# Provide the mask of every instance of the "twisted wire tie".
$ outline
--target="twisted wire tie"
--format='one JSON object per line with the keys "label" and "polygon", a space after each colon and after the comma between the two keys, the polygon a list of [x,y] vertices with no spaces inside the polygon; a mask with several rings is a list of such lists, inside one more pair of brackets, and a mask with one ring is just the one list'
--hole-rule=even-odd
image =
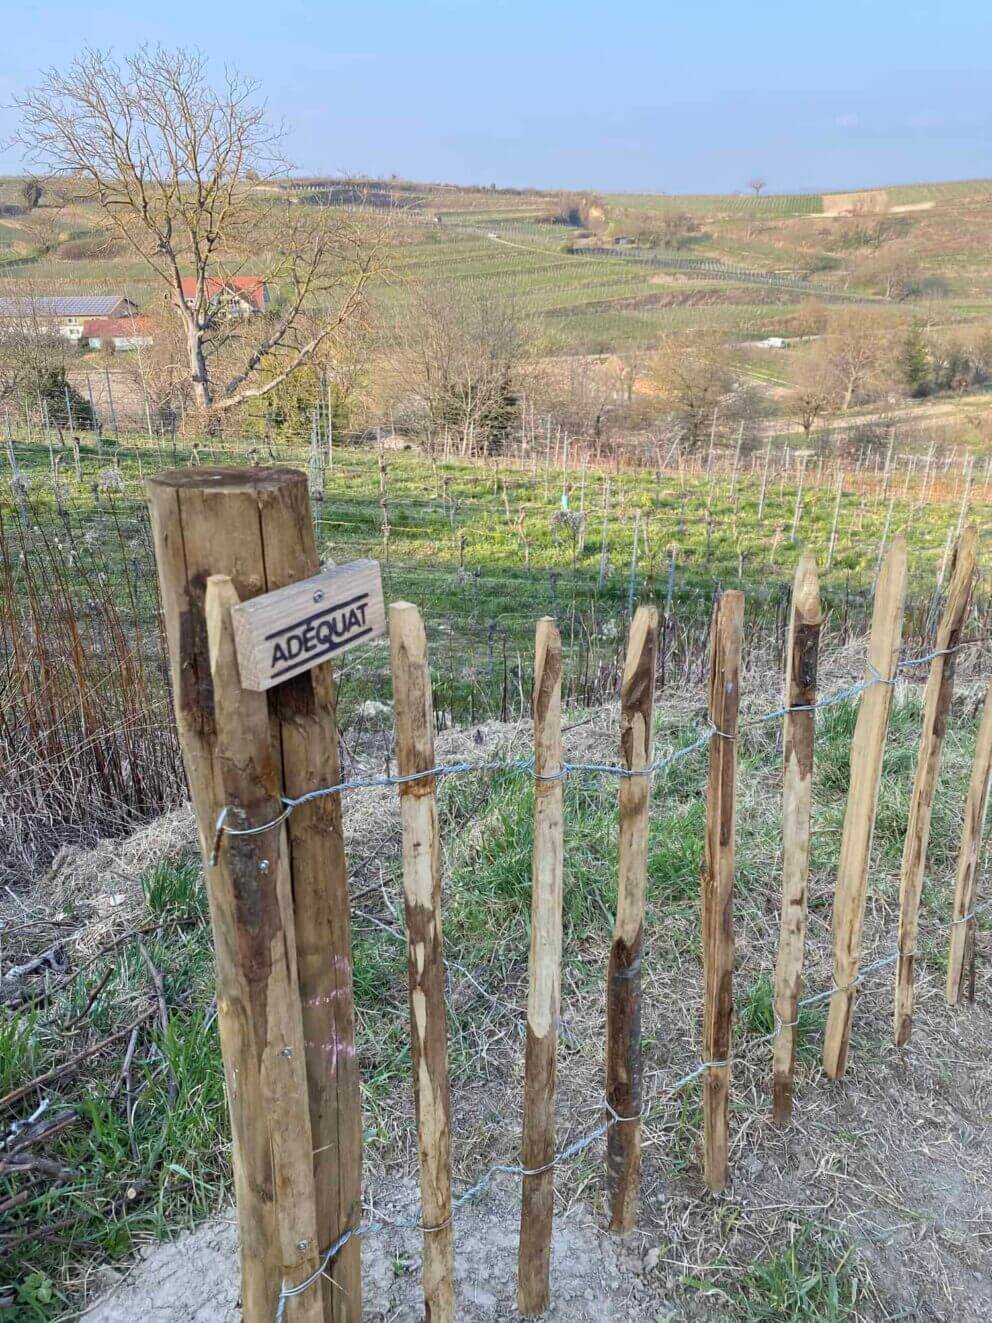
{"label": "twisted wire tie", "polygon": [[976,907],[964,915],[959,918],[952,919],[950,922],[950,926],[955,926],[969,922],[975,918],[978,912],[981,907]]}

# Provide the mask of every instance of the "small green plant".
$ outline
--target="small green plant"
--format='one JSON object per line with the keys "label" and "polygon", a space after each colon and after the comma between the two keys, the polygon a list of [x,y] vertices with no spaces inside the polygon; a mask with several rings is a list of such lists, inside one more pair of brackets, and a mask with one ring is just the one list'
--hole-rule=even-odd
{"label": "small green plant", "polygon": [[[766,1036],[775,1032],[774,981],[770,975],[764,974],[757,978],[744,995],[739,1007],[739,1024],[744,1033],[749,1036]],[[807,1006],[799,1009],[796,1039],[798,1056],[813,1059],[818,1054],[815,1039],[823,1020],[823,1013],[821,1007]]]}
{"label": "small green plant", "polygon": [[859,1283],[851,1269],[853,1250],[834,1232],[809,1224],[799,1231],[784,1250],[754,1264],[731,1297],[731,1317],[743,1323],[841,1323],[856,1316]]}
{"label": "small green plant", "polygon": [[191,857],[180,861],[164,861],[156,865],[141,881],[148,909],[153,915],[166,915],[181,919],[194,919],[206,916],[207,906],[202,870],[198,860]]}

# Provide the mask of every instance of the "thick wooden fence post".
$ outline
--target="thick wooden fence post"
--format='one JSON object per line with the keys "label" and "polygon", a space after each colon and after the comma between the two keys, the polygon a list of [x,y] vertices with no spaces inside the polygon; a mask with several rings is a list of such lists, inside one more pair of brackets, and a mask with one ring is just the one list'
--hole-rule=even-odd
{"label": "thick wooden fence post", "polygon": [[894,1040],[899,1047],[908,1043],[912,1034],[914,1002],[914,970],[920,901],[929,839],[934,796],[954,686],[956,650],[970,605],[975,569],[977,535],[974,527],[965,528],[955,549],[948,592],[935,643],[938,654],[932,659],[926,688],[921,736],[901,867],[898,954],[896,970],[894,1016]]}
{"label": "thick wooden fence post", "polygon": [[990,782],[992,778],[992,683],[987,692],[978,734],[958,856],[955,895],[949,949],[946,999],[949,1005],[957,1005],[962,994],[967,971],[973,957],[976,919],[973,914],[977,896],[978,859],[989,801]]}
{"label": "thick wooden fence post", "polygon": [[450,1169],[450,1113],[445,1002],[445,976],[441,921],[440,842],[435,777],[427,774],[434,766],[434,722],[425,630],[418,610],[407,602],[390,605],[389,624],[394,694],[396,752],[399,775],[416,777],[400,785],[403,875],[407,932],[411,1049],[424,1228],[423,1285],[426,1323],[455,1323],[454,1250]]}
{"label": "thick wooden fence post", "polygon": [[559,631],[551,618],[538,621],[536,638],[533,705],[534,713],[535,803],[532,873],[532,901],[528,1009],[521,1158],[523,1168],[540,1173],[523,1177],[518,1264],[518,1308],[526,1315],[544,1312],[550,1302],[550,1269],[554,1190],[555,1120],[556,1065],[560,1000],[560,970],[562,937],[563,837],[563,803],[561,717],[562,658]]}
{"label": "thick wooden fence post", "polygon": [[717,1193],[726,1186],[728,1175],[730,1062],[733,1003],[733,969],[735,945],[733,918],[737,741],[744,598],[740,591],[725,591],[714,605],[711,641],[709,712],[714,731],[709,746],[705,841],[701,877],[701,899],[704,981],[703,1060],[726,1064],[711,1065],[703,1076],[704,1176],[708,1189]]}
{"label": "thick wooden fence post", "polygon": [[[243,1151],[241,1116],[257,1114],[260,1106],[252,1072],[238,1057],[240,1025],[246,1013],[240,1000],[221,991],[230,977],[226,965],[237,953],[237,910],[225,841],[211,865],[216,818],[224,803],[217,745],[216,703],[207,642],[204,589],[209,576],[228,574],[241,601],[315,573],[318,568],[305,476],[294,469],[196,469],[163,472],[149,481],[148,489],[178,730],[205,858],[218,964],[218,1016],[234,1133],[234,1166],[241,1242],[243,1311],[246,1323],[272,1322],[280,1276],[272,1154],[268,1143]],[[328,823],[340,839],[340,809],[335,797],[293,815],[287,833],[297,936],[299,989],[307,1070],[319,1248],[324,1249],[358,1221],[361,1188],[360,1105],[354,1046],[348,904],[343,852],[328,839]],[[332,669],[325,664],[270,691],[265,701],[280,793],[291,794],[336,780],[336,734]],[[358,1237],[348,1242],[311,1298],[323,1299],[323,1323],[356,1323],[362,1313]],[[308,821],[321,831],[308,832]]]}
{"label": "thick wooden fence post", "polygon": [[868,650],[868,679],[879,680],[862,693],[851,753],[849,786],[833,910],[834,992],[831,998],[823,1052],[823,1068],[832,1079],[842,1077],[846,1067],[855,992],[853,985],[859,973],[862,927],[872,840],[886,736],[892,700],[892,685],[898,664],[907,579],[907,558],[904,537],[893,539],[877,582]]}
{"label": "thick wooden fence post", "polygon": [[804,553],[797,567],[793,588],[785,690],[786,715],[784,721],[783,843],[782,907],[774,992],[775,1034],[773,1053],[773,1119],[780,1124],[788,1122],[792,1114],[797,1025],[806,937],[815,714],[811,707],[816,701],[818,656],[821,616],[816,560],[812,554]]}
{"label": "thick wooden fence post", "polygon": [[[233,899],[236,952],[218,954],[218,1008],[234,991],[247,1015],[233,1031],[239,1040],[229,1077],[230,1093],[237,1095],[249,1070],[256,1073],[262,1111],[242,1113],[241,1126],[250,1146],[265,1145],[270,1149],[279,1249],[286,1286],[293,1286],[316,1270],[319,1258],[311,1133],[308,1110],[302,1014],[298,990],[290,866],[285,829],[281,827],[256,835],[229,837],[224,848]],[[256,827],[279,816],[281,809],[278,774],[270,744],[268,710],[264,694],[241,689],[229,611],[240,600],[229,576],[210,576],[206,584],[205,611],[216,729],[216,755],[224,801],[235,827]],[[286,1317],[319,1323],[323,1316],[321,1281],[287,1302]],[[238,986],[233,990],[221,965],[229,966]]]}
{"label": "thick wooden fence post", "polygon": [[611,1203],[611,1231],[623,1233],[634,1229],[639,1191],[642,1088],[641,1030],[641,974],[642,932],[646,890],[650,787],[650,776],[643,771],[651,762],[653,709],[657,650],[657,611],[653,606],[638,607],[631,625],[621,689],[621,756],[626,769],[642,774],[621,778],[619,792],[619,874],[617,911],[607,979],[606,1099],[612,1115],[607,1135],[607,1161]]}
{"label": "thick wooden fence post", "polygon": [[[334,794],[298,807],[288,820],[300,989],[304,1028],[319,1233],[322,1249],[336,1242],[345,1231],[358,1226],[361,1216],[362,1128],[352,980],[350,909],[340,796]],[[272,731],[281,765],[283,793],[290,798],[341,781],[333,665],[324,663],[269,690]],[[292,523],[266,532],[265,567],[270,590],[316,575],[320,569],[309,502]],[[324,1323],[360,1323],[362,1312],[360,1239],[352,1236],[325,1269],[330,1282],[324,1292]]]}

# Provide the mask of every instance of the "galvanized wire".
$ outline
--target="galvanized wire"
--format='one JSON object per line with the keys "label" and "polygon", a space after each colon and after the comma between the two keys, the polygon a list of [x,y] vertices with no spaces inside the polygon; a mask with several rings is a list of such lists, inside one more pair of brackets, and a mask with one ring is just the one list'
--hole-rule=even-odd
{"label": "galvanized wire", "polygon": [[[323,1253],[319,1267],[298,1285],[281,1288],[275,1320],[280,1323],[284,1317],[287,1300],[303,1293],[324,1275],[341,1249],[355,1236],[366,1237],[387,1230],[416,1230],[427,1234],[437,1232],[450,1225],[456,1211],[482,1193],[497,1176],[504,1175],[521,1178],[540,1175],[571,1161],[606,1136],[612,1125],[651,1120],[671,1098],[685,1089],[708,1070],[728,1067],[754,1049],[773,1041],[783,1029],[795,1026],[799,1022],[779,1023],[777,1017],[774,1031],[747,1039],[740,1051],[724,1059],[699,1061],[691,1070],[665,1087],[654,1091],[637,1114],[627,1116],[618,1114],[604,1097],[600,1102],[608,1118],[559,1150],[550,1162],[539,1167],[530,1168],[516,1162],[505,1162],[492,1165],[482,1176],[452,1200],[452,1216],[436,1226],[425,1225],[419,1215],[400,1219],[379,1219],[364,1221],[345,1232]],[[869,977],[897,962],[900,953],[896,950],[866,965],[849,984],[842,986],[833,985],[826,990],[801,998],[796,1005],[800,1009],[816,1005],[833,997],[836,993],[853,990]],[[988,902],[975,907],[969,914],[946,925],[951,926],[974,918],[992,905]]]}
{"label": "galvanized wire", "polygon": [[[532,757],[503,761],[458,761],[404,774],[370,776],[346,779],[330,786],[317,788],[295,797],[282,797],[282,812],[256,826],[234,827],[228,825],[228,818],[238,810],[231,806],[223,806],[216,821],[211,863],[216,863],[223,835],[239,837],[257,835],[280,826],[298,808],[321,799],[356,789],[396,787],[427,778],[439,779],[468,774],[497,773],[525,773],[539,781],[560,781],[574,775],[607,775],[625,779],[652,775],[706,747],[714,736],[731,738],[711,724],[689,744],[655,759],[643,768],[634,769],[618,764],[564,761],[557,772],[537,774]],[[751,727],[783,719],[793,713],[819,711],[858,696],[877,684],[894,685],[897,678],[884,678],[869,660],[867,666],[871,674],[865,679],[845,687],[811,704],[779,707],[740,722],[741,727]],[[921,657],[900,662],[899,667],[914,668],[983,640],[966,640],[949,649],[937,649]]]}

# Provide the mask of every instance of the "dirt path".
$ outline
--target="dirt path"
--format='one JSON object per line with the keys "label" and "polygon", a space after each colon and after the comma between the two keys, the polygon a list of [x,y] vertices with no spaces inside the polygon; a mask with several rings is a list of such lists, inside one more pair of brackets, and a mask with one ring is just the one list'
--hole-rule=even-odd
{"label": "dirt path", "polygon": [[[846,416],[831,416],[828,426],[831,432],[853,430],[866,425],[897,422],[928,422],[961,420],[969,410],[986,410],[992,407],[992,398],[979,402],[974,400],[969,403],[954,401],[938,402],[927,404],[897,406],[886,409]],[[798,429],[795,419],[781,418],[767,420],[764,425],[765,432],[772,434],[795,433]],[[813,435],[817,435],[820,429],[816,429]]]}

